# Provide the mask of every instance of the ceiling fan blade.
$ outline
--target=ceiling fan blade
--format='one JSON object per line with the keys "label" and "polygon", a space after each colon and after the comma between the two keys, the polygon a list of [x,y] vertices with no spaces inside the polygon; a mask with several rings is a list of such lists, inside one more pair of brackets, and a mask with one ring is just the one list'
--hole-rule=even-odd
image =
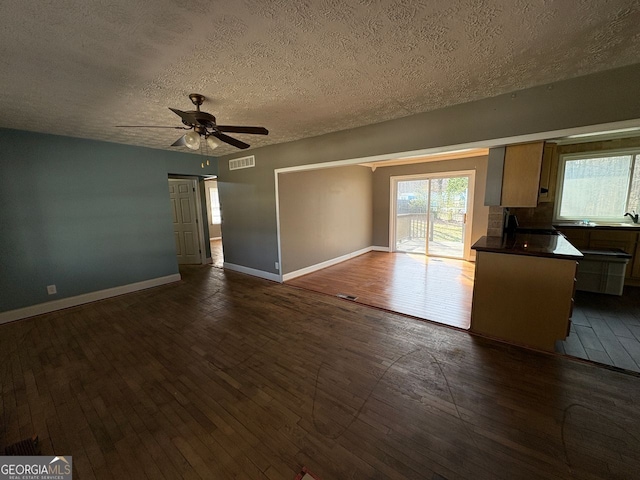
{"label": "ceiling fan blade", "polygon": [[181,117],[184,123],[189,125],[193,125],[198,123],[195,115],[191,112],[186,112],[182,111],[169,107],[169,109]]}
{"label": "ceiling fan blade", "polygon": [[269,133],[267,129],[263,127],[245,126],[222,126],[218,125],[217,129],[222,132],[239,133],[266,135]]}
{"label": "ceiling fan blade", "polygon": [[118,125],[115,127],[120,128],[160,128],[181,129],[191,129],[187,127],[166,126],[158,126],[138,125]]}
{"label": "ceiling fan blade", "polygon": [[185,146],[186,144],[185,139],[185,135],[182,136],[172,144],[170,145],[173,146]]}
{"label": "ceiling fan blade", "polygon": [[241,149],[245,149],[250,147],[250,145],[246,143],[229,136],[222,133],[214,132],[213,135],[224,142]]}

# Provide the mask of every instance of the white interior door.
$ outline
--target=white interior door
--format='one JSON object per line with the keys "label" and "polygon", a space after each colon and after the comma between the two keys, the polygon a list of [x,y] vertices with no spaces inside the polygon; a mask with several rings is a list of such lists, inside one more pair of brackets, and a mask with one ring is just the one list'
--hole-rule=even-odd
{"label": "white interior door", "polygon": [[177,258],[179,264],[201,264],[201,248],[199,238],[199,230],[197,210],[196,189],[196,185],[194,180],[182,179],[169,179],[169,189],[172,208],[172,212]]}

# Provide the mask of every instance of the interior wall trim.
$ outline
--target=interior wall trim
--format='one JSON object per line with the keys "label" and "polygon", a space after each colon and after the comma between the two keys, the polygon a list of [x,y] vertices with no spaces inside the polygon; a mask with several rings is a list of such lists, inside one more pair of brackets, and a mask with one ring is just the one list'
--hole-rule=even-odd
{"label": "interior wall trim", "polygon": [[309,274],[321,269],[326,268],[372,251],[375,247],[370,246],[365,248],[364,248],[335,258],[291,272],[283,275],[283,281],[287,281],[303,275]]}
{"label": "interior wall trim", "polygon": [[239,265],[234,264],[225,262],[223,264],[223,268],[226,269],[250,275],[269,280],[281,283],[283,281],[280,275]]}
{"label": "interior wall trim", "polygon": [[173,283],[181,280],[181,275],[178,273],[170,275],[125,285],[60,299],[0,313],[0,324],[6,323],[56,311],[77,306],[88,303],[138,291],[170,283]]}
{"label": "interior wall trim", "polygon": [[372,251],[389,252],[390,252],[390,248],[387,246],[373,246],[371,247]]}

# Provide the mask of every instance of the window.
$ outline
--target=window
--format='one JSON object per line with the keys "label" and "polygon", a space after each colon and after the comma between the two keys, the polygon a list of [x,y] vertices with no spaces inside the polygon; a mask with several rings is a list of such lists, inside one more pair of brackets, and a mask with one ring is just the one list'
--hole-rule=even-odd
{"label": "window", "polygon": [[628,150],[565,155],[561,157],[559,167],[558,200],[556,206],[556,220],[576,220],[625,221],[624,214],[631,211],[640,211],[640,150],[634,151]]}
{"label": "window", "polygon": [[211,215],[211,224],[214,225],[221,224],[221,212],[217,187],[210,187],[209,190],[210,197]]}

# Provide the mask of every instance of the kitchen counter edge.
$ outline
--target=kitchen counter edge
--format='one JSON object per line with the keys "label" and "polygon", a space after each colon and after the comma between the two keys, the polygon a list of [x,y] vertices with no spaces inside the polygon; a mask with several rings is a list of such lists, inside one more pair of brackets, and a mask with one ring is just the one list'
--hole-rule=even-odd
{"label": "kitchen counter edge", "polygon": [[516,233],[516,235],[500,237],[483,236],[474,243],[471,248],[479,252],[485,252],[553,258],[565,260],[580,260],[584,255],[575,247],[561,234],[557,234],[553,235],[545,234]]}

